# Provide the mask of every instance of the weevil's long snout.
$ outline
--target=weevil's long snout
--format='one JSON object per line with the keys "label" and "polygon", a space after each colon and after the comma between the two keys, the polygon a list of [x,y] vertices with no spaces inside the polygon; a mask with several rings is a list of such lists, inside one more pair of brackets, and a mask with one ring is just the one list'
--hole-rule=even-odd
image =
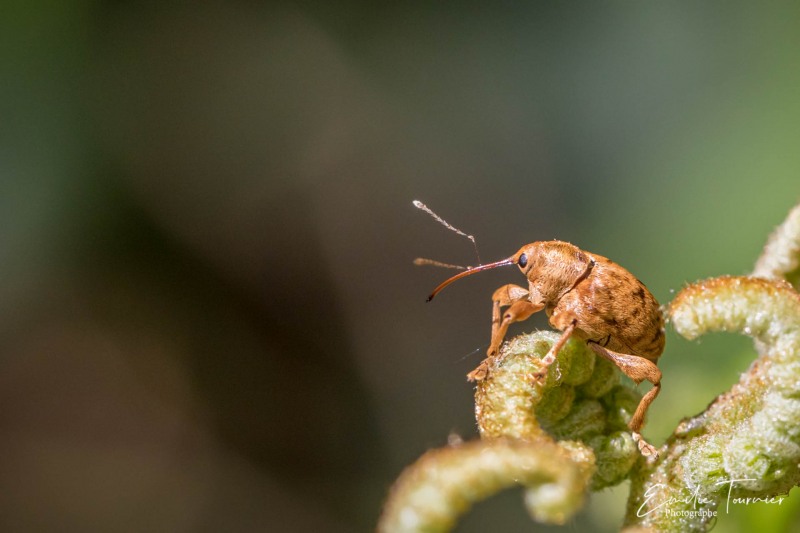
{"label": "weevil's long snout", "polygon": [[440,291],[453,282],[470,275],[486,270],[514,264],[514,256],[492,263],[477,266],[459,273],[446,280],[436,287],[426,300],[429,303]]}

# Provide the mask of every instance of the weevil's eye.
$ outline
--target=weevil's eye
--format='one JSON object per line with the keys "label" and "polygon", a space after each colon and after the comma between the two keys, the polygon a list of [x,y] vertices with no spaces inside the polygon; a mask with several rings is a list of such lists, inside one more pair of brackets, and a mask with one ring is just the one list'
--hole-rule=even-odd
{"label": "weevil's eye", "polygon": [[525,253],[521,254],[518,260],[518,264],[520,268],[522,268],[526,267],[528,260],[528,259]]}

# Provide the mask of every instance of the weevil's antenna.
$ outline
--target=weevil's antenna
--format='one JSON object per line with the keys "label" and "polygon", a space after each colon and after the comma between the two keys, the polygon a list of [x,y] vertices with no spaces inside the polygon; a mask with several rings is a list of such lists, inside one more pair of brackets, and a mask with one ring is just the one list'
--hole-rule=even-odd
{"label": "weevil's antenna", "polygon": [[419,266],[423,266],[425,265],[459,270],[466,270],[472,267],[466,266],[456,265],[445,263],[431,259],[419,257],[414,259],[413,264]]}
{"label": "weevil's antenna", "polygon": [[412,203],[417,208],[422,210],[427,213],[446,228],[468,239],[472,242],[478,261],[479,266],[481,261],[477,246],[476,241],[473,235],[469,235],[458,229],[450,224],[434,212],[422,202],[418,200],[414,200]]}

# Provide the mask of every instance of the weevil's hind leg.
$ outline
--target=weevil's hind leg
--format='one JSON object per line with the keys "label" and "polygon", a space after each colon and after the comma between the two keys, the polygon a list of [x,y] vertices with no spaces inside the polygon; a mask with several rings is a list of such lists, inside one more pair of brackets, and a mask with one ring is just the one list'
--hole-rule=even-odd
{"label": "weevil's hind leg", "polygon": [[[529,293],[527,289],[513,284],[508,284],[498,289],[493,293],[492,334],[487,356],[478,367],[467,375],[468,379],[472,381],[485,379],[488,373],[489,364],[498,356],[500,347],[510,324],[528,319],[531,315],[541,310],[543,306],[533,304],[527,298]],[[502,307],[508,307],[505,311],[501,313]]]}
{"label": "weevil's hind leg", "polygon": [[546,377],[549,367],[555,362],[557,354],[568,340],[574,331],[577,321],[573,319],[566,323],[561,336],[551,347],[546,355],[541,361],[543,365],[533,376],[535,380],[541,380]]}
{"label": "weevil's hind leg", "polygon": [[643,456],[657,456],[656,449],[644,440],[640,433],[642,427],[644,423],[646,413],[650,405],[658,395],[661,389],[661,381],[662,373],[654,363],[642,357],[613,352],[593,341],[589,341],[589,347],[596,353],[614,363],[620,370],[637,384],[645,380],[653,383],[653,388],[643,396],[632,417],[629,426]]}

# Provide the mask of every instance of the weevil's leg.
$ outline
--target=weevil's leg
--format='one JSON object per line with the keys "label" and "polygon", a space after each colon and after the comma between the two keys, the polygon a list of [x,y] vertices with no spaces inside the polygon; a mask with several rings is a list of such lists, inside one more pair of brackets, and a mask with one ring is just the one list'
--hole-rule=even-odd
{"label": "weevil's leg", "polygon": [[660,392],[662,373],[652,361],[638,356],[623,354],[609,350],[593,341],[589,341],[588,345],[596,353],[614,363],[620,370],[637,384],[645,380],[653,383],[653,388],[643,396],[629,424],[640,451],[645,456],[657,456],[656,449],[644,440],[640,433],[648,408]]}
{"label": "weevil's leg", "polygon": [[494,333],[492,339],[490,347],[487,353],[487,357],[482,361],[478,367],[467,375],[469,381],[485,379],[488,373],[489,365],[499,357],[499,347],[510,324],[517,321],[521,321],[525,320],[540,309],[524,299],[511,304],[502,315],[502,320],[498,316],[497,327],[493,326]]}
{"label": "weevil's leg", "polygon": [[[496,290],[493,294],[492,332],[490,346],[486,353],[488,357],[496,356],[510,324],[514,322],[527,320],[533,314],[542,308],[531,303],[527,298],[529,291],[519,285],[507,284]],[[509,308],[501,315],[501,307]]]}
{"label": "weevil's leg", "polygon": [[576,319],[570,319],[565,325],[561,336],[550,348],[544,358],[542,358],[543,367],[538,370],[533,376],[535,380],[540,380],[545,378],[549,368],[555,361],[558,353],[573,333],[577,323]]}
{"label": "weevil's leg", "polygon": [[[492,335],[486,359],[484,359],[478,367],[467,375],[470,381],[484,379],[488,373],[489,364],[498,355],[500,346],[511,323],[528,319],[533,314],[541,310],[543,306],[533,304],[526,299],[529,293],[527,289],[513,284],[508,284],[496,290],[492,297],[493,302],[492,323]],[[501,312],[502,307],[508,307],[505,312]]]}

